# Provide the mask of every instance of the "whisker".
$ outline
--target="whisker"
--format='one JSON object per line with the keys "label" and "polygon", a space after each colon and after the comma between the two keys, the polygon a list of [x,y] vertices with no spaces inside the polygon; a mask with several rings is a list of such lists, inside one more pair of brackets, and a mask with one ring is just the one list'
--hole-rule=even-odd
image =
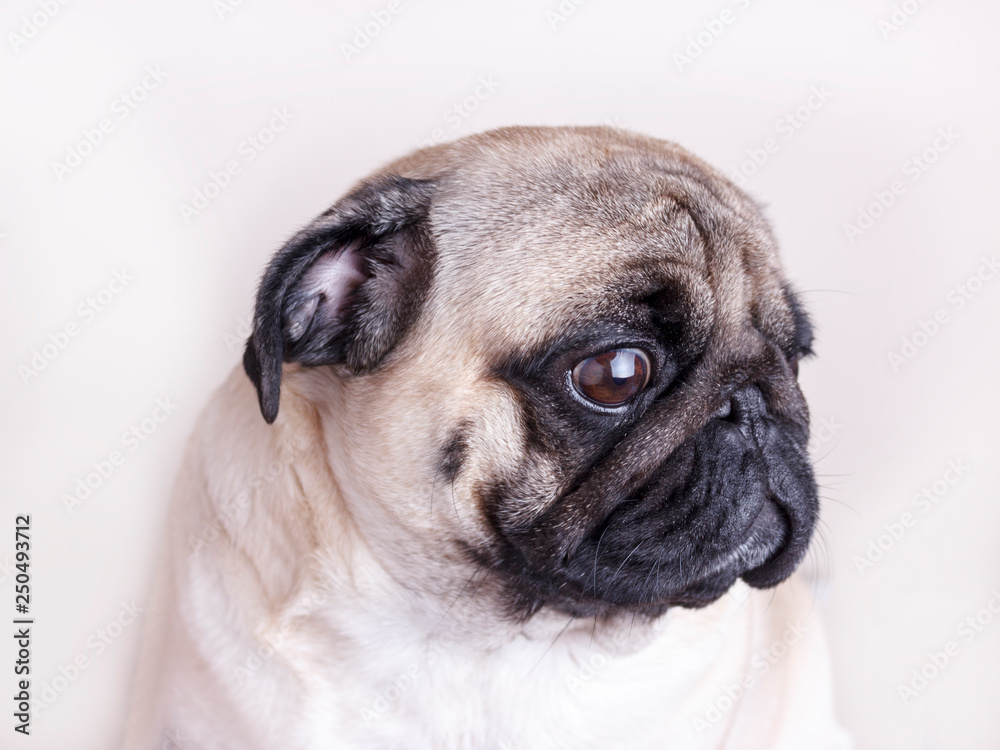
{"label": "whisker", "polygon": [[638,549],[642,544],[642,539],[640,541],[624,560],[622,562],[612,577],[613,579],[617,578],[618,574],[624,566],[628,560]]}
{"label": "whisker", "polygon": [[[643,587],[644,589],[646,585],[654,570],[655,570],[655,565],[654,568],[651,568],[645,579],[643,581]],[[657,566],[659,561],[657,557],[656,564],[657,562]]]}
{"label": "whisker", "polygon": [[534,665],[519,681],[525,679],[538,667],[555,644],[566,631],[575,618],[572,614],[565,624]]}
{"label": "whisker", "polygon": [[487,569],[480,563],[477,563],[477,567],[447,609],[442,615],[434,629],[436,629],[441,625],[450,613],[478,573]]}
{"label": "whisker", "polygon": [[837,446],[832,446],[828,451],[822,455],[812,460],[813,465],[817,464],[832,455]]}
{"label": "whisker", "polygon": [[453,507],[460,524],[464,527],[464,522],[458,510],[454,484],[452,481],[451,485],[451,496],[453,503]]}
{"label": "whisker", "polygon": [[863,520],[863,514],[855,508],[852,504],[834,497],[825,494],[819,496],[819,499],[824,502],[832,502],[853,512],[858,518]]}
{"label": "whisker", "polygon": [[861,297],[861,294],[847,290],[833,289],[821,289],[801,290],[796,291],[800,295],[823,293],[842,294]]}
{"label": "whisker", "polygon": [[476,584],[474,588],[470,594],[467,606],[472,603],[482,586],[489,576],[489,570],[480,564],[481,569],[484,571],[484,574]]}
{"label": "whisker", "polygon": [[637,615],[637,607],[633,611],[633,615],[631,619],[629,631],[627,639],[627,644],[630,645],[630,640],[632,631],[634,624],[635,619]]}
{"label": "whisker", "polygon": [[[442,455],[434,475],[435,479],[432,483],[430,496],[429,511],[430,515],[433,516],[433,507],[434,497],[438,483],[442,479],[441,475],[443,466],[447,460],[447,455]],[[453,481],[452,483],[452,488],[454,492]]]}
{"label": "whisker", "polygon": [[604,534],[609,530],[610,526],[606,526],[600,536],[595,550],[594,563],[594,571],[593,580],[594,594],[595,598],[599,597],[597,586],[598,558],[600,545],[603,539]]}

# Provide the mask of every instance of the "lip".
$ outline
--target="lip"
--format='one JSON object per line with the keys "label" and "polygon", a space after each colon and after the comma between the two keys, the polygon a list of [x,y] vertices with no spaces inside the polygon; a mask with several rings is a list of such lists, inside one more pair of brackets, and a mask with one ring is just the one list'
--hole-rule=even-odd
{"label": "lip", "polygon": [[706,606],[722,595],[737,578],[763,576],[769,581],[774,574],[768,569],[773,560],[781,556],[781,551],[790,534],[790,520],[774,497],[769,497],[763,504],[747,532],[746,538],[739,546],[722,556],[694,581],[690,583],[681,591],[669,598],[671,604],[692,607]]}
{"label": "lip", "polygon": [[773,498],[769,498],[751,528],[751,534],[769,529],[771,534],[777,529],[779,533],[778,540],[760,562],[741,574],[744,581],[753,588],[771,588],[787,578],[797,565],[804,551],[797,551],[790,542],[793,535],[792,520],[787,510]]}
{"label": "lip", "polygon": [[790,535],[791,527],[789,518],[780,505],[773,497],[767,497],[751,526],[746,540],[737,548],[734,554],[740,559],[748,563],[751,570],[759,568],[780,552]]}

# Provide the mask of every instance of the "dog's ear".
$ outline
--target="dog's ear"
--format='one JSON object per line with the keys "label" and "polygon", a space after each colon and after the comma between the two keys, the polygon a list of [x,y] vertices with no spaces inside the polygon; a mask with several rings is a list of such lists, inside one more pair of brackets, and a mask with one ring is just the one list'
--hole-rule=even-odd
{"label": "dog's ear", "polygon": [[397,343],[419,311],[430,283],[435,252],[427,220],[434,182],[389,176],[364,184],[291,238],[272,260],[262,278],[257,295],[252,332],[246,346],[243,361],[245,371],[255,385],[262,414],[268,423],[273,423],[278,411],[283,360],[311,366],[344,365],[350,373],[370,372]]}

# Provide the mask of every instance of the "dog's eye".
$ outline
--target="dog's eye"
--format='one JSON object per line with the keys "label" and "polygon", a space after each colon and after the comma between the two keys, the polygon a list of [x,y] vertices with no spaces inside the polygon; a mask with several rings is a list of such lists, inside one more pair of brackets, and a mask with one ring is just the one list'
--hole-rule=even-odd
{"label": "dog's eye", "polygon": [[623,404],[643,389],[649,380],[650,372],[649,356],[639,350],[625,348],[608,351],[581,361],[572,370],[572,382],[577,391],[586,398],[600,405],[615,406]]}

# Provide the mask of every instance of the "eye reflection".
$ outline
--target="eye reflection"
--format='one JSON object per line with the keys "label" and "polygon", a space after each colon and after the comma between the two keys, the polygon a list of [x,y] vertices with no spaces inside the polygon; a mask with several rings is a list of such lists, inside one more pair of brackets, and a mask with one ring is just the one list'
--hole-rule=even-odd
{"label": "eye reflection", "polygon": [[623,404],[640,392],[648,382],[650,371],[649,359],[646,354],[637,349],[623,348],[611,350],[583,360],[575,366],[572,372],[572,382],[577,391],[586,398],[598,404],[609,406],[615,406]]}

